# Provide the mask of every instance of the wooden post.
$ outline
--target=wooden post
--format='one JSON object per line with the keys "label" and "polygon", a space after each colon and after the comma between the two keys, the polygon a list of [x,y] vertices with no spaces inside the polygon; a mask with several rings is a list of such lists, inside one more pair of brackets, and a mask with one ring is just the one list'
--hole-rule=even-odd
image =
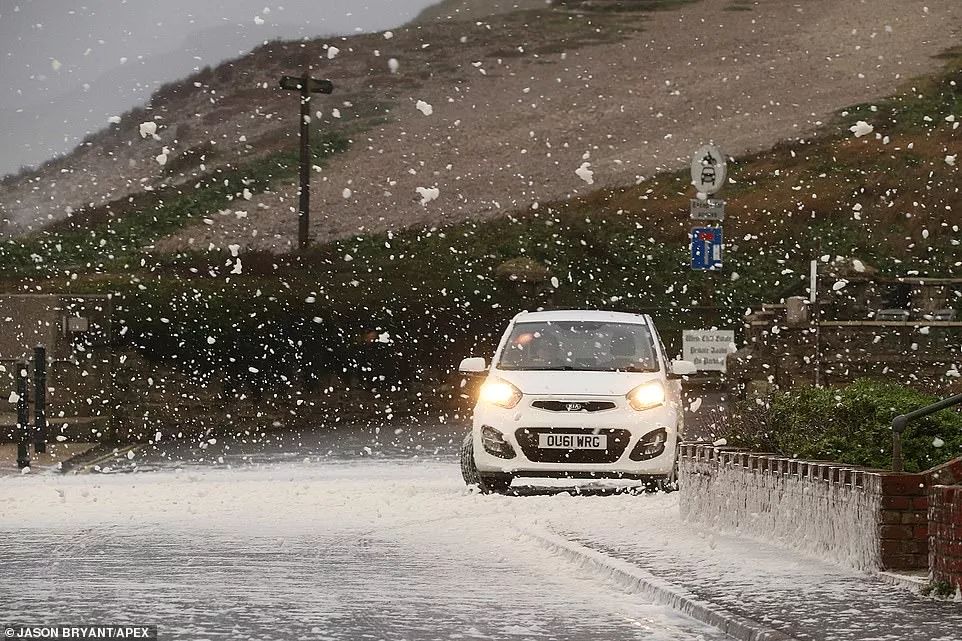
{"label": "wooden post", "polygon": [[307,248],[310,242],[309,234],[310,220],[310,169],[311,165],[310,142],[310,110],[309,75],[305,75],[301,84],[300,101],[300,157],[299,226],[299,249],[303,250]]}

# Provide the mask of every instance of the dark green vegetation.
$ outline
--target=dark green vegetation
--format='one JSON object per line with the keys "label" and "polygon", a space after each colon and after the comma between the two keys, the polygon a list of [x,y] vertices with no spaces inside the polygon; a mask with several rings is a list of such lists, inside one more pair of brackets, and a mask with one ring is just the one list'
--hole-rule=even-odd
{"label": "dark green vegetation", "polygon": [[[753,399],[742,402],[736,411],[726,437],[730,445],[805,459],[828,460],[880,469],[890,469],[892,441],[891,420],[896,417],[934,402],[939,399],[890,382],[862,379],[840,389],[806,387],[775,393],[764,405]],[[906,472],[920,472],[962,455],[962,414],[951,410],[944,411],[911,423],[902,438]]]}
{"label": "dark green vegetation", "polygon": [[926,584],[926,585],[921,588],[920,593],[924,596],[930,596],[942,599],[948,599],[954,596],[956,592],[956,587],[948,581],[939,581]]}

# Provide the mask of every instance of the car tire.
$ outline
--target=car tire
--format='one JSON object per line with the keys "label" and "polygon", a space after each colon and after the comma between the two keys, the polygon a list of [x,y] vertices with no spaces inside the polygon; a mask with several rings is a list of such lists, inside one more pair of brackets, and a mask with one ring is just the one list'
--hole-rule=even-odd
{"label": "car tire", "polygon": [[463,479],[466,485],[478,487],[482,493],[488,494],[495,493],[505,493],[510,487],[513,477],[509,474],[481,474],[478,470],[474,461],[473,436],[470,432],[465,436],[460,449],[460,466]]}
{"label": "car tire", "polygon": [[480,486],[480,477],[474,461],[473,450],[473,434],[469,432],[463,439],[460,450],[460,466],[463,479],[467,486]]}
{"label": "car tire", "polygon": [[660,483],[660,490],[667,493],[677,491],[679,490],[678,477],[679,479],[679,462],[677,453],[671,474],[664,478]]}

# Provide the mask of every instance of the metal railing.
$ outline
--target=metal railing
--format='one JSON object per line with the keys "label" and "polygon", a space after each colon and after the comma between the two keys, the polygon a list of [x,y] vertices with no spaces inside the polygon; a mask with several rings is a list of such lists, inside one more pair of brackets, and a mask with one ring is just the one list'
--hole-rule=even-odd
{"label": "metal railing", "polygon": [[933,414],[953,406],[962,404],[962,393],[913,411],[907,414],[897,416],[892,420],[893,443],[892,466],[893,472],[900,473],[904,472],[904,464],[901,437],[910,422]]}

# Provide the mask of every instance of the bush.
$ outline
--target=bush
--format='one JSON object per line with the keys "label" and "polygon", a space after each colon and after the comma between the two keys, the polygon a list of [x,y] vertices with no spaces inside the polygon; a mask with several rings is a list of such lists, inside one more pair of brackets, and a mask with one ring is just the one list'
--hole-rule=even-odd
{"label": "bush", "polygon": [[[751,399],[737,404],[725,436],[729,444],[803,459],[830,460],[855,465],[886,469],[891,467],[891,422],[893,418],[934,402],[937,398],[894,383],[862,378],[845,387],[837,388],[804,387],[776,393],[766,402]],[[903,436],[903,451],[906,471],[915,472],[924,470],[962,455],[962,414],[950,409],[911,423]]]}

